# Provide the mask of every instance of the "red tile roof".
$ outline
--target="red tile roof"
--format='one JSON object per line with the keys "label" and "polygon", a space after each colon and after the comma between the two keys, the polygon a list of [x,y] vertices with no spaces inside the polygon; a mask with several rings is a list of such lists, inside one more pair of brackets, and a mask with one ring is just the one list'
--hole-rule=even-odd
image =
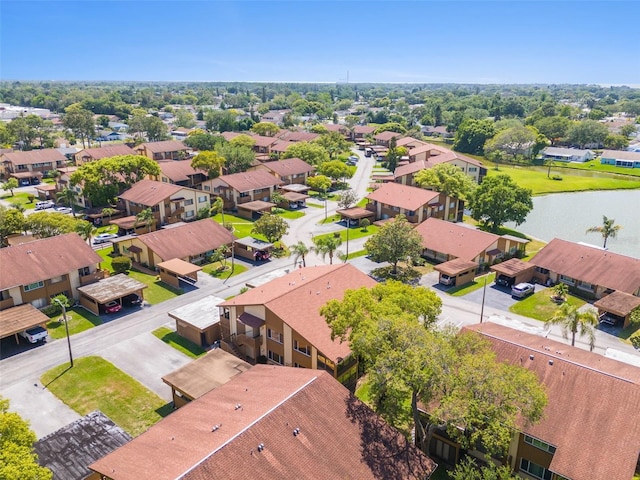
{"label": "red tile roof", "polygon": [[405,165],[399,166],[395,169],[394,174],[394,178],[399,178],[406,175],[411,175],[416,173],[429,167],[427,162],[423,160],[420,160],[415,162],[409,163]]}
{"label": "red tile roof", "polygon": [[410,146],[408,145],[422,146],[427,145],[427,142],[422,141],[411,137],[404,137],[398,140],[397,140],[396,144],[398,147],[401,146]]}
{"label": "red tile roof", "polygon": [[252,289],[220,305],[223,306],[252,305],[263,305],[311,343],[326,356],[335,362],[340,358],[346,358],[350,353],[349,344],[331,340],[330,329],[318,311],[330,299],[342,299],[346,290],[376,286],[376,281],[349,264],[310,267],[299,269],[282,277],[273,280],[264,285]]}
{"label": "red tile roof", "polygon": [[96,148],[90,148],[82,150],[75,154],[76,158],[88,157],[94,160],[122,155],[136,155],[136,152],[128,146],[123,144],[124,145],[113,145]]}
{"label": "red tile roof", "polygon": [[439,193],[433,191],[411,186],[404,185],[394,182],[390,182],[384,184],[374,191],[368,194],[366,198],[373,201],[377,201],[383,204],[403,208],[408,210],[415,211],[419,209],[430,202],[439,197]]}
{"label": "red tile roof", "polygon": [[277,136],[281,139],[286,140],[293,142],[302,142],[300,141],[309,142],[314,140],[321,135],[315,133],[309,132],[302,132],[284,131]]}
{"label": "red tile roof", "polygon": [[[555,473],[572,479],[630,479],[634,473],[640,450],[640,416],[637,411],[640,404],[640,369],[581,349],[495,324],[483,323],[464,328],[479,332],[490,340],[498,360],[523,366],[536,374],[544,386],[548,397],[548,403],[542,420],[537,424],[523,427],[523,432],[557,447],[549,468]],[[615,452],[615,461],[609,459],[608,452]]]}
{"label": "red tile roof", "polygon": [[281,160],[263,163],[263,166],[281,176],[284,177],[296,174],[300,174],[309,173],[315,170],[315,168],[299,158],[290,158]]}
{"label": "red tile roof", "polygon": [[414,229],[421,235],[423,240],[422,244],[423,248],[450,255],[465,260],[472,260],[487,249],[497,242],[500,237],[494,234],[481,231],[471,227],[446,221],[432,217],[425,220]]}
{"label": "red tile roof", "polygon": [[129,443],[91,465],[91,469],[115,480],[137,480],[142,478],[202,480],[221,477],[230,480],[243,480],[254,478],[269,480],[328,479],[349,478],[361,480],[386,479],[424,479],[429,477],[437,465],[425,455],[410,445],[402,434],[391,427],[327,373],[316,370],[260,365],[256,365],[170,415]]}
{"label": "red tile roof", "polygon": [[388,131],[384,131],[374,136],[375,141],[376,140],[389,141],[394,138],[398,139],[402,136],[400,133]]}
{"label": "red tile roof", "polygon": [[224,132],[220,135],[228,141],[229,141],[238,136],[243,134],[236,132]]}
{"label": "red tile roof", "polygon": [[376,130],[376,127],[369,126],[363,125],[356,125],[354,128],[354,133],[366,135],[371,134]]}
{"label": "red tile roof", "polygon": [[217,249],[224,244],[230,244],[235,237],[223,226],[211,219],[204,219],[199,221],[187,223],[184,225],[156,231],[141,235],[136,238],[157,254],[162,260],[166,261],[175,258],[184,258],[190,256],[194,256]]}
{"label": "red tile roof", "polygon": [[278,153],[284,153],[287,149],[290,146],[296,143],[296,142],[291,141],[287,140],[277,140],[275,143],[270,146],[270,150],[273,152]]}
{"label": "red tile roof", "polygon": [[252,137],[255,141],[255,146],[260,147],[267,147],[275,143],[279,140],[277,137],[272,137],[256,135],[252,135]]}
{"label": "red tile roof", "polygon": [[167,141],[152,142],[148,142],[142,144],[135,148],[138,149],[145,148],[149,151],[153,153],[158,153],[180,151],[186,151],[187,147],[180,141],[176,140],[165,140]]}
{"label": "red tile roof", "polygon": [[177,194],[180,190],[188,188],[167,183],[150,180],[143,180],[136,183],[128,190],[122,193],[119,197],[124,200],[151,207],[156,205],[172,195]]}
{"label": "red tile roof", "polygon": [[189,176],[200,174],[207,175],[207,173],[200,169],[197,170],[191,167],[191,160],[174,161],[171,160],[165,161],[158,162],[162,174],[174,182],[187,181],[189,180]]}
{"label": "red tile roof", "polygon": [[78,269],[100,263],[102,259],[77,233],[70,233],[0,249],[0,266],[2,273],[0,277],[0,291],[17,286],[26,285],[77,271]]}
{"label": "red tile roof", "polygon": [[56,161],[66,162],[66,157],[56,149],[52,148],[50,149],[46,149],[26,151],[18,151],[3,153],[2,155],[3,161],[8,161],[16,165],[24,165],[38,163],[44,163],[51,162],[55,166]]}
{"label": "red tile roof", "polygon": [[576,279],[615,290],[619,290],[633,295],[640,290],[640,259],[629,257],[604,250],[555,238],[536,254],[532,261],[537,266]]}
{"label": "red tile roof", "polygon": [[247,192],[258,189],[268,188],[282,184],[284,183],[275,177],[275,176],[264,170],[254,170],[228,175],[223,175],[217,178],[218,183],[226,184],[233,189],[239,192]]}

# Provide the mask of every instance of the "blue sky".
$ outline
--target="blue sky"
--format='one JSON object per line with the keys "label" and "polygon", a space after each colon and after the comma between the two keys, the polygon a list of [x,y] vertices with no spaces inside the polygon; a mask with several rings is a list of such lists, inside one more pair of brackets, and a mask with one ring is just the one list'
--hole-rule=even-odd
{"label": "blue sky", "polygon": [[442,2],[420,1],[295,2],[205,1],[22,1],[1,0],[0,5],[0,79],[11,80],[269,81],[332,82],[349,80],[355,82],[484,83],[563,83],[640,84],[640,2],[498,1]]}

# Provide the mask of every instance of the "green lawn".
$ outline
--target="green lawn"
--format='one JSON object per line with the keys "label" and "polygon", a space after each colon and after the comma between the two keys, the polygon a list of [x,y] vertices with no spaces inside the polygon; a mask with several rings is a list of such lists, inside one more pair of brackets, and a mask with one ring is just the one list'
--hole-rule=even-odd
{"label": "green lawn", "polygon": [[318,222],[318,224],[327,224],[336,222],[340,221],[341,217],[339,214],[332,214],[334,215],[330,215],[325,219],[323,219]]}
{"label": "green lawn", "polygon": [[35,208],[35,202],[39,201],[36,195],[33,202],[29,202],[27,193],[23,192],[15,193],[12,197],[9,191],[7,193],[0,196],[0,199],[6,200],[11,204],[15,204],[23,206],[26,210]]}
{"label": "green lawn", "polygon": [[227,270],[220,270],[221,266],[219,262],[214,262],[203,266],[203,272],[208,274],[216,278],[224,279],[229,278],[244,272],[248,270],[246,266],[238,263],[234,263],[233,273],[230,269],[231,267],[231,261],[227,259]]}
{"label": "green lawn", "polygon": [[122,428],[134,437],[139,435],[172,411],[165,401],[154,393],[104,359],[94,356],[75,359],[73,369],[66,363],[52,369],[41,376],[41,383],[68,406],[81,415],[85,415],[98,408]]}
{"label": "green lawn", "polygon": [[368,253],[369,252],[365,249],[363,249],[349,254],[347,257],[348,260],[359,257],[366,256]]}
{"label": "green lawn", "polygon": [[625,189],[635,189],[640,188],[640,178],[630,177],[626,179],[602,173],[600,176],[588,177],[576,175],[572,175],[568,170],[563,170],[561,174],[563,180],[559,181],[548,178],[546,172],[534,170],[524,167],[520,167],[500,166],[498,171],[493,168],[488,168],[488,176],[494,176],[500,174],[508,174],[519,186],[531,189],[534,195],[539,195],[551,193],[598,190]]}
{"label": "green lawn", "polygon": [[308,202],[307,200],[306,205],[307,207],[316,208],[324,208],[324,205],[322,204],[317,204],[312,202]]}
{"label": "green lawn", "polygon": [[582,163],[574,163],[564,164],[559,161],[557,166],[552,167],[552,172],[557,172],[563,175],[566,170],[574,169],[579,170],[594,171],[610,173],[633,176],[640,176],[640,169],[620,167],[613,165],[605,165],[600,163],[600,160],[593,160]]}
{"label": "green lawn", "polygon": [[[358,227],[350,228],[349,231],[349,240],[353,240],[365,237],[378,233],[379,227],[375,225],[368,226],[366,231]],[[347,230],[348,229],[344,228],[338,231],[320,235],[313,237],[313,241],[314,240],[321,238],[333,236],[335,233],[339,233],[343,244],[346,243],[347,237]]]}
{"label": "green lawn", "polygon": [[[82,307],[76,307],[67,311],[67,318],[69,333],[71,335],[76,334],[102,324],[102,320],[97,316]],[[66,338],[65,323],[58,320],[63,316],[59,314],[52,317],[51,321],[46,324],[49,335],[52,339]]]}
{"label": "green lawn", "polygon": [[359,207],[363,208],[366,207],[367,203],[368,203],[368,199],[365,197],[364,197],[354,206]]}
{"label": "green lawn", "polygon": [[[556,311],[560,308],[560,305],[554,302],[551,298],[551,290],[544,290],[536,293],[522,300],[518,301],[509,308],[511,312],[539,320],[545,321],[552,317]],[[567,295],[567,302],[572,306],[580,307],[586,303],[585,301],[572,295]]]}
{"label": "green lawn", "polygon": [[297,219],[302,217],[305,215],[304,212],[296,210],[281,210],[276,213],[277,215],[287,219]]}
{"label": "green lawn", "polygon": [[[229,214],[224,214],[224,223],[232,225],[234,229],[233,234],[238,238],[243,238],[249,236],[262,240],[267,241],[265,237],[261,235],[256,234],[252,234],[251,231],[253,228],[253,222],[244,218],[236,216]],[[211,218],[223,225],[221,214],[218,214]]]}
{"label": "green lawn", "polygon": [[174,331],[166,327],[160,327],[151,333],[165,343],[186,355],[192,358],[197,358],[207,353],[204,349],[190,341],[179,335]]}
{"label": "green lawn", "polygon": [[486,277],[486,284],[489,285],[494,281],[495,277],[495,273],[491,271],[491,273],[476,277],[474,281],[468,284],[450,289],[446,293],[453,296],[460,297],[484,287],[484,280]]}

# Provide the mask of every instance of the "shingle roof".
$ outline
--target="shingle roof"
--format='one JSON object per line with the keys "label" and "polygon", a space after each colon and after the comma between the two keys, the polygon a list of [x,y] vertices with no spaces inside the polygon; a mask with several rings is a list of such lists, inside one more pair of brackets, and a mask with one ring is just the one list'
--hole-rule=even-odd
{"label": "shingle roof", "polygon": [[636,293],[640,288],[640,259],[629,257],[604,250],[555,238],[536,254],[532,261],[537,266],[579,280],[632,294]]}
{"label": "shingle roof", "polygon": [[51,149],[46,149],[26,151],[18,151],[3,153],[2,156],[5,161],[9,161],[15,165],[24,165],[38,163],[44,163],[51,162],[55,164],[57,161],[66,162],[66,157],[56,149],[50,148]]}
{"label": "shingle roof", "polygon": [[397,140],[396,144],[398,147],[401,146],[406,146],[414,144],[420,146],[425,145],[428,143],[423,141],[416,139],[412,137],[404,137],[398,140]]}
{"label": "shingle roof", "polygon": [[626,316],[636,308],[640,307],[640,297],[634,296],[621,291],[615,291],[608,295],[607,295],[594,303],[594,307],[622,316]]}
{"label": "shingle roof", "polygon": [[299,158],[291,158],[264,163],[263,166],[281,176],[289,176],[295,174],[302,174],[312,172],[315,168]]}
{"label": "shingle roof", "polygon": [[219,248],[222,244],[230,244],[235,237],[223,226],[211,219],[205,219],[172,228],[159,230],[141,235],[136,237],[164,261],[176,258],[183,258],[196,255]]}
{"label": "shingle roof", "polygon": [[165,140],[167,141],[151,142],[141,144],[138,148],[144,147],[149,151],[153,153],[157,153],[178,151],[187,150],[187,148],[181,141],[175,140]]}
{"label": "shingle roof", "polygon": [[15,286],[26,285],[66,274],[84,267],[98,264],[103,260],[77,233],[69,233],[0,249],[0,267],[2,271],[0,278],[0,290],[4,290]]}
{"label": "shingle roof", "polygon": [[197,170],[191,167],[191,160],[183,160],[181,161],[164,161],[158,162],[162,174],[174,182],[187,181],[189,180],[189,176],[200,174],[206,175],[206,172],[200,169]]}
{"label": "shingle roof", "polygon": [[308,142],[314,140],[321,135],[315,133],[309,132],[303,132],[299,131],[295,132],[291,131],[284,131],[277,136],[281,139],[286,140],[293,142],[302,142],[300,141]]}
{"label": "shingle roof", "polygon": [[155,425],[127,445],[91,465],[92,469],[116,480],[137,480],[141,478],[204,480],[221,476],[229,480],[253,478],[285,480],[326,478],[383,479],[425,479],[434,471],[436,464],[418,450],[410,445],[404,436],[391,427],[327,373],[316,370],[260,365],[255,366],[178,410]]}
{"label": "shingle roof", "polygon": [[399,166],[395,169],[394,174],[394,178],[398,178],[407,175],[415,174],[416,173],[427,168],[429,168],[427,162],[423,160],[418,161]]}
{"label": "shingle roof", "polygon": [[349,264],[308,267],[297,270],[244,293],[220,305],[222,306],[247,305],[263,305],[295,330],[326,356],[335,362],[340,358],[345,358],[351,353],[347,343],[340,343],[339,340],[332,341],[329,327],[318,311],[330,299],[342,299],[346,289],[357,289],[361,287],[372,287],[376,284],[374,280]]}
{"label": "shingle roof", "polygon": [[154,206],[183,189],[188,188],[172,184],[150,180],[141,180],[133,185],[130,189],[122,193],[119,197],[124,200],[141,204],[149,207]]}
{"label": "shingle roof", "polygon": [[499,236],[462,225],[461,225],[431,217],[415,227],[415,231],[419,233],[423,240],[421,245],[425,248],[466,260],[472,260],[496,242],[499,238]]}
{"label": "shingle roof", "polygon": [[385,141],[389,141],[394,138],[399,139],[401,136],[401,134],[394,132],[388,131],[384,131],[374,136],[374,139],[379,140]]}
{"label": "shingle roof", "polygon": [[366,198],[370,200],[377,201],[383,204],[402,208],[413,211],[417,210],[431,201],[439,197],[439,193],[433,191],[411,186],[404,185],[393,182],[389,182],[382,185],[374,191],[368,194]]}
{"label": "shingle roof", "polygon": [[82,150],[76,154],[79,158],[85,157],[89,157],[95,160],[121,155],[134,155],[137,153],[127,145],[112,145],[98,148],[90,148]]}
{"label": "shingle roof", "polygon": [[94,411],[62,428],[46,436],[35,443],[34,448],[38,456],[39,464],[48,468],[52,471],[54,480],[82,480],[86,478],[92,473],[87,466],[131,441],[131,436],[100,411]]}
{"label": "shingle roof", "polygon": [[255,146],[260,147],[266,147],[271,145],[279,140],[277,137],[272,137],[256,135],[252,135],[252,137],[255,141]]}
{"label": "shingle roof", "polygon": [[248,192],[257,189],[267,188],[283,184],[284,183],[275,177],[275,176],[264,170],[255,170],[251,171],[219,176],[217,180],[226,184],[239,192]]}
{"label": "shingle roof", "polygon": [[633,161],[640,162],[640,153],[636,152],[623,151],[609,150],[604,150],[601,155],[601,158],[609,158],[621,160]]}
{"label": "shingle roof", "polygon": [[[490,340],[498,360],[522,366],[534,372],[543,384],[548,395],[548,403],[540,423],[522,428],[524,432],[556,447],[549,469],[567,478],[580,479],[630,479],[634,473],[640,449],[640,415],[636,414],[640,402],[640,369],[593,353],[540,337],[491,323],[484,323],[464,328],[480,332]],[[608,452],[615,452],[615,461],[608,460],[603,448]]]}
{"label": "shingle roof", "polygon": [[356,125],[354,128],[354,133],[359,134],[363,134],[365,135],[373,133],[376,129],[376,127],[369,126],[363,125]]}

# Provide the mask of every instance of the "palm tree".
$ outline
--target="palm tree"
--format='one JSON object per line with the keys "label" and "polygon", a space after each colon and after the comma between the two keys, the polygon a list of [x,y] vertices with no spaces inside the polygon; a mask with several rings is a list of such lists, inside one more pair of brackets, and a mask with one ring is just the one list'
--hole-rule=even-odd
{"label": "palm tree", "polygon": [[595,313],[591,310],[580,312],[577,306],[573,306],[566,302],[555,312],[554,316],[546,321],[546,323],[560,325],[562,329],[562,334],[564,338],[568,338],[568,333],[571,332],[571,345],[575,347],[575,339],[577,332],[581,336],[587,336],[589,341],[590,350],[593,350],[595,343],[595,333],[594,329],[598,324],[598,319]]}
{"label": "palm tree", "polygon": [[91,240],[93,236],[97,231],[93,223],[87,221],[81,220],[77,222],[75,229],[78,234],[86,241],[91,245]]}
{"label": "palm tree", "polygon": [[298,243],[290,247],[290,252],[294,257],[294,262],[297,263],[298,259],[302,258],[302,263],[303,267],[306,267],[306,261],[305,257],[310,251],[308,247],[300,240]]}
{"label": "palm tree", "polygon": [[143,210],[136,215],[136,224],[142,224],[142,223],[146,224],[148,228],[148,232],[150,232],[155,220],[155,218],[151,209],[149,208]]}
{"label": "palm tree", "polygon": [[618,231],[623,227],[619,225],[614,225],[616,219],[610,219],[603,215],[603,222],[602,226],[595,226],[590,228],[586,230],[586,233],[601,233],[604,240],[603,248],[606,248],[608,238],[616,238]]}
{"label": "palm tree", "polygon": [[224,201],[222,197],[218,196],[219,197],[216,197],[212,205],[212,209],[217,213],[219,212],[221,215],[222,223],[223,227],[225,224],[223,207],[224,209]]}
{"label": "palm tree", "polygon": [[66,187],[56,194],[56,201],[61,202],[65,204],[72,209],[72,213],[74,217],[76,216],[75,207],[75,202],[77,198],[77,192],[69,187]]}
{"label": "palm tree", "polygon": [[325,237],[321,237],[317,239],[314,239],[314,247],[312,247],[313,251],[322,256],[323,260],[328,253],[330,261],[330,264],[332,264],[333,258],[337,248],[341,245],[342,241],[339,236],[330,235]]}
{"label": "palm tree", "polygon": [[106,216],[108,217],[108,221],[110,222],[112,215],[118,212],[119,211],[111,207],[106,207],[101,210],[101,212],[102,216]]}

